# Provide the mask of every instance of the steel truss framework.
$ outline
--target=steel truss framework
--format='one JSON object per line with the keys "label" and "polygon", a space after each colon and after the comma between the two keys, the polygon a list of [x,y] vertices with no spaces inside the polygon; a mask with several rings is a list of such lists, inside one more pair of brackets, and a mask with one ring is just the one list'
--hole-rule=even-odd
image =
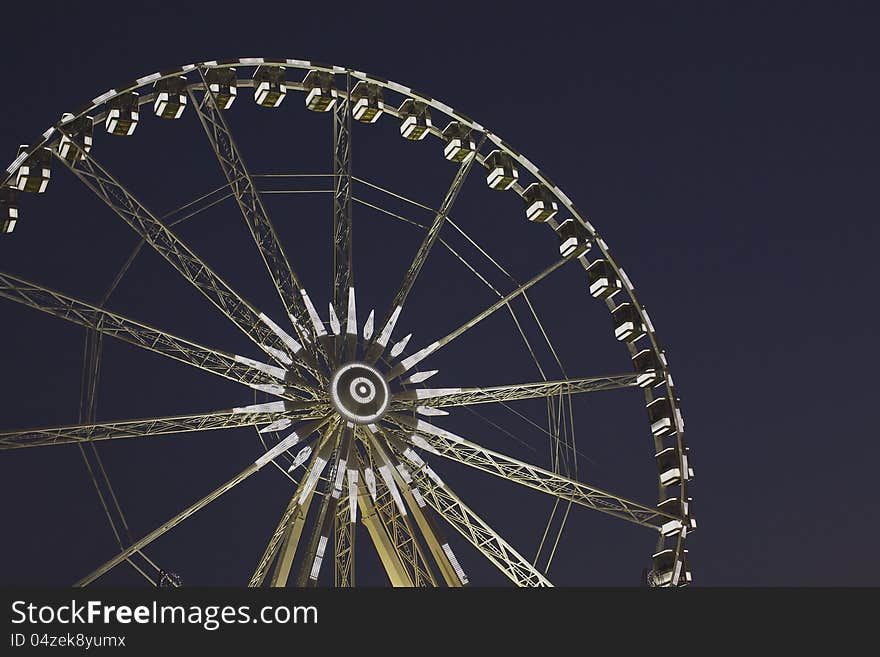
{"label": "steel truss framework", "polygon": [[[286,321],[274,321],[239,295],[170,228],[172,224],[152,212],[100,163],[64,118],[12,164],[2,185],[9,185],[26,158],[44,146],[142,239],[102,302],[97,306],[12,275],[0,273],[0,296],[87,328],[80,423],[70,426],[0,432],[0,451],[76,443],[80,449],[116,535],[119,552],[76,583],[86,586],[125,561],[153,584],[178,585],[144,552],[154,541],[271,463],[296,484],[251,578],[249,586],[317,585],[324,562],[333,561],[332,582],[341,588],[356,585],[356,522],[362,523],[393,586],[466,586],[470,580],[441,527],[448,525],[517,586],[552,586],[545,570],[522,555],[459,497],[439,476],[432,462],[437,455],[543,493],[558,503],[574,504],[660,531],[657,550],[670,543],[672,572],[654,574],[671,586],[689,581],[683,545],[689,528],[687,475],[672,488],[660,483],[660,500],[679,497],[679,514],[596,488],[577,478],[571,396],[639,386],[639,374],[548,380],[511,302],[522,298],[563,373],[555,348],[528,297],[530,289],[572,261],[587,268],[592,247],[607,262],[646,331],[627,346],[632,355],[644,347],[654,352],[660,384],[644,389],[646,402],[665,397],[675,410],[671,443],[676,445],[681,473],[689,473],[678,401],[653,327],[624,271],[617,265],[602,237],[540,170],[490,131],[442,103],[403,86],[356,71],[296,60],[205,62],[153,75],[98,97],[74,119],[91,114],[96,124],[106,118],[105,104],[122,93],[184,73],[197,73],[184,89],[224,175],[227,184],[181,208],[199,206],[177,222],[227,198],[234,198],[287,313]],[[208,75],[233,67],[282,66],[335,77],[332,110],[332,262],[329,323],[321,317],[287,257],[257,185],[236,144]],[[372,205],[355,196],[354,182],[388,192],[352,175],[353,86],[358,83],[412,100],[450,118],[475,135],[472,155],[463,159],[430,223],[423,225],[392,212],[373,207],[424,230],[424,237],[379,324],[374,325],[374,313],[359,327],[355,307],[352,202]],[[266,451],[236,475],[137,541],[132,539],[96,448],[98,442],[244,427],[257,427]],[[519,282],[451,219],[452,208],[474,166],[493,167],[487,147],[506,154],[575,218],[585,236],[574,250],[523,282]],[[118,421],[96,421],[95,397],[102,339],[106,335],[240,383],[263,395],[265,400],[218,412]],[[205,347],[105,309],[110,294],[143,245],[151,247],[255,344],[272,362]],[[511,316],[541,375],[541,381],[495,386],[427,388],[419,385],[438,371],[418,372],[417,364],[436,361],[442,349],[503,307]],[[402,311],[434,246],[438,243],[455,255],[498,299],[456,329],[408,354],[409,336],[391,340]],[[512,458],[421,419],[448,414],[442,409],[545,399],[556,453],[550,470]],[[440,234],[450,225],[511,281],[507,292],[496,287]],[[302,83],[286,83],[287,89],[321,95],[332,93],[327,86],[309,86],[309,77]],[[378,97],[374,109],[403,120],[409,115]],[[65,157],[57,147],[62,139],[74,144],[77,157]],[[508,189],[525,197],[527,187],[515,179]],[[342,375],[349,368],[360,370],[350,387]],[[246,89],[256,83],[233,76],[235,86]],[[428,125],[427,134],[443,138],[439,128]],[[655,452],[670,443],[655,437]],[[151,103],[158,97],[147,93],[138,102]],[[560,225],[550,216],[545,224],[556,231]],[[556,539],[557,544],[569,513],[565,512]],[[605,301],[611,310],[620,302],[610,297]]]}

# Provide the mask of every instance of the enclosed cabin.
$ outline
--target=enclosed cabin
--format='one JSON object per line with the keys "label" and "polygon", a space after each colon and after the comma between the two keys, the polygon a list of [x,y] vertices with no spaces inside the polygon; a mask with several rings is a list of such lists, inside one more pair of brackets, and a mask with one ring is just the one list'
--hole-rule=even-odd
{"label": "enclosed cabin", "polygon": [[[31,193],[43,193],[46,189],[51,176],[51,162],[52,156],[49,148],[43,147],[27,155],[16,172],[15,185],[18,190]],[[18,152],[18,158],[28,153],[28,145],[20,145]]]}
{"label": "enclosed cabin", "polygon": [[139,121],[139,96],[137,92],[127,92],[119,95],[109,101],[105,122],[106,131],[110,134],[121,136],[129,136],[133,134]]}
{"label": "enclosed cabin", "polygon": [[337,91],[335,87],[335,79],[332,73],[316,70],[310,70],[303,80],[304,89],[306,93],[305,100],[305,105],[309,110],[317,112],[325,112],[329,111],[334,107],[337,96]]}
{"label": "enclosed cabin", "polygon": [[84,160],[86,156],[91,150],[93,143],[94,119],[90,116],[82,116],[75,119],[73,114],[65,113],[62,118],[61,138],[58,143],[57,150],[60,157],[71,163],[80,160]]}
{"label": "enclosed cabin", "polygon": [[158,80],[154,85],[154,112],[157,117],[168,119],[179,119],[187,105],[188,99],[186,91],[187,79],[183,76],[175,76]]}
{"label": "enclosed cabin", "polygon": [[257,104],[264,107],[273,108],[280,106],[286,96],[287,90],[285,78],[285,68],[281,66],[260,65],[255,71],[253,76],[254,84],[254,99]]}
{"label": "enclosed cabin", "polygon": [[488,170],[486,180],[490,188],[497,190],[506,190],[513,186],[518,180],[518,170],[516,167],[514,159],[507,153],[497,149],[490,152],[485,161],[485,165]]}
{"label": "enclosed cabin", "polygon": [[222,110],[228,110],[234,102],[237,96],[237,81],[235,68],[211,68],[205,74],[205,79],[208,85],[208,90],[213,96],[218,107]]}
{"label": "enclosed cabin", "polygon": [[18,209],[17,190],[10,188],[0,188],[0,234],[9,234],[14,231],[18,220]]}
{"label": "enclosed cabin", "polygon": [[692,498],[688,498],[686,502],[682,503],[681,499],[674,497],[665,500],[658,505],[658,510],[675,517],[671,518],[662,517],[660,531],[665,536],[670,536],[677,533],[682,530],[683,525],[686,525],[688,531],[695,530],[697,526],[696,521],[693,517]]}
{"label": "enclosed cabin", "polygon": [[662,450],[655,455],[661,485],[668,487],[679,484],[683,479],[687,481],[693,478],[693,469],[690,464],[689,459],[689,450],[685,447],[683,458],[677,446],[673,446]]}
{"label": "enclosed cabin", "polygon": [[665,382],[665,358],[662,353],[659,358],[653,349],[647,348],[636,353],[631,359],[637,376],[636,382],[638,386],[645,388]]}
{"label": "enclosed cabin", "polygon": [[530,184],[524,191],[523,196],[525,204],[525,211],[526,217],[530,222],[542,223],[554,218],[558,211],[559,207],[557,200],[547,187],[538,182]]}
{"label": "enclosed cabin", "polygon": [[382,88],[375,84],[360,80],[350,92],[350,99],[352,110],[352,117],[359,122],[368,124],[376,122],[383,113],[384,99]]}
{"label": "enclosed cabin", "polygon": [[646,330],[640,314],[635,307],[629,302],[622,303],[612,310],[612,316],[615,336],[618,340],[628,342],[633,342],[646,335]]}
{"label": "enclosed cabin", "polygon": [[653,564],[653,570],[650,576],[650,580],[654,586],[665,587],[669,587],[674,585],[681,586],[685,586],[692,581],[692,577],[688,567],[688,550],[682,550],[681,557],[678,567],[678,581],[674,584],[676,572],[675,550],[670,548],[661,551],[654,554],[652,558]]}
{"label": "enclosed cabin", "polygon": [[659,438],[674,433],[676,428],[674,418],[674,413],[668,398],[664,396],[656,398],[650,402],[646,406],[651,424],[651,429],[654,436]]}
{"label": "enclosed cabin", "polygon": [[590,247],[589,235],[586,229],[580,222],[573,218],[568,218],[559,224],[555,230],[559,239],[559,252],[562,257],[568,257],[579,251],[582,252]]}
{"label": "enclosed cabin", "polygon": [[412,99],[407,99],[401,105],[398,110],[401,119],[400,132],[403,137],[410,140],[423,140],[432,126],[430,111],[427,105],[423,102]]}
{"label": "enclosed cabin", "polygon": [[444,150],[444,156],[447,160],[458,163],[462,163],[473,157],[476,150],[476,146],[470,128],[457,121],[451,121],[443,131],[442,136],[446,143]]}
{"label": "enclosed cabin", "polygon": [[603,259],[598,259],[588,267],[587,272],[590,293],[594,298],[603,299],[609,298],[622,289],[622,283],[609,262]]}

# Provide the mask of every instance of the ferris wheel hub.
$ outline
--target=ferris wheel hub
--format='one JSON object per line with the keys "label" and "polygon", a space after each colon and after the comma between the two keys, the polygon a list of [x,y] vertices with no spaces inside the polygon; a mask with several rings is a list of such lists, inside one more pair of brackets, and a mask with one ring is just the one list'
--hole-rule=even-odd
{"label": "ferris wheel hub", "polygon": [[339,414],[351,422],[362,425],[375,422],[382,417],[388,408],[390,393],[386,380],[374,367],[358,362],[351,362],[340,367],[332,376],[329,389],[332,405]]}

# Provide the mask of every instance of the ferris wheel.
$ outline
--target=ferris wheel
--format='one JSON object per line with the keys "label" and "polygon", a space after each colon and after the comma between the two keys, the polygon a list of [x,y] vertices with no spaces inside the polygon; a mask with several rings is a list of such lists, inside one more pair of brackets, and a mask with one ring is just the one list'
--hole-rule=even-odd
{"label": "ferris wheel", "polygon": [[[276,470],[290,483],[289,496],[275,501],[279,518],[262,554],[255,554],[250,586],[355,586],[357,553],[371,549],[392,586],[463,586],[471,584],[467,564],[484,558],[516,586],[552,586],[548,566],[572,507],[643,527],[653,549],[646,552],[643,582],[650,586],[685,586],[692,580],[684,539],[696,528],[689,488],[693,473],[678,396],[655,329],[629,278],[598,231],[540,169],[493,132],[448,105],[405,86],[357,70],[292,59],[246,58],[193,64],[148,75],[105,92],[74,113],[66,113],[33,144],[22,146],[0,185],[0,248],[37,222],[40,203],[28,197],[45,193],[60,170],[70,174],[136,233],[139,244],[98,302],[89,302],[11,273],[0,272],[0,297],[87,329],[79,422],[68,426],[0,431],[0,450],[79,448],[117,538],[118,552],[75,583],[84,587],[124,563],[156,586],[180,586],[186,578],[149,556],[152,543],[257,473]],[[154,436],[253,427],[258,438],[253,462],[147,534],[125,537],[123,513],[97,449],[105,441],[150,440]],[[333,171],[322,172],[332,204],[328,245],[302,237],[295,245],[283,242],[266,206],[265,176],[247,166],[227,120],[245,93],[260,107],[284,114],[288,95],[302,94],[306,109],[328,116]],[[95,399],[105,336],[240,384],[242,402],[233,408],[134,420],[96,420]],[[149,208],[102,163],[100,131],[134,140],[161,125],[142,120],[149,112],[162,119],[187,121],[206,136],[227,183],[168,216]],[[647,413],[645,459],[656,463],[658,502],[638,501],[593,484],[577,468],[573,400],[596,396],[597,403],[622,388],[641,392],[630,414]],[[200,344],[109,309],[111,296],[141,251],[153,250],[253,343],[250,353],[238,354]],[[541,283],[568,269],[581,270],[581,297],[565,303],[604,305],[611,316],[608,344],[621,343],[632,366],[624,374],[570,373],[559,357],[532,296],[553,291]],[[183,239],[175,226],[218,199],[234,202],[252,237],[255,247],[284,310],[271,315],[245,298]],[[455,171],[438,206],[427,205],[353,172],[351,144],[378,122],[395,122],[400,137],[432,150]],[[519,222],[535,233],[531,276],[514,277],[451,214],[466,182],[475,180],[502,196],[521,196]],[[358,213],[354,205],[385,213],[421,232],[401,280],[381,280],[387,305],[366,312],[359,302],[363,267],[356,284]],[[452,485],[443,470],[450,461],[514,487],[531,488],[554,505],[533,559],[483,512],[477,494]],[[482,362],[482,381],[458,380],[443,355],[487,320],[505,316],[539,374],[510,384],[491,380],[496,363]],[[493,301],[452,324],[407,313],[430,256],[439,249],[454,255]],[[503,407],[542,430],[550,450],[545,463],[538,464],[489,446],[465,428],[481,408]],[[330,283],[320,290],[306,284],[297,252],[330,246]],[[428,220],[419,223],[361,198],[360,186],[421,208]],[[451,232],[507,277],[507,288],[496,286],[452,245]],[[540,362],[533,336],[539,334],[560,375]],[[448,423],[456,411],[469,411],[453,426]],[[525,304],[527,316],[517,315],[514,303]],[[538,328],[530,340],[525,321]]]}

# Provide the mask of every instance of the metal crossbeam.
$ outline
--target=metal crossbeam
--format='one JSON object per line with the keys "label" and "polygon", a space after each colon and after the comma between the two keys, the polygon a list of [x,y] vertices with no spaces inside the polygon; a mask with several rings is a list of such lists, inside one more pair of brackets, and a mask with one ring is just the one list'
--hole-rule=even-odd
{"label": "metal crossbeam", "polygon": [[[78,444],[100,441],[146,437],[185,432],[192,432],[267,424],[283,417],[289,417],[291,413],[241,413],[234,410],[227,410],[204,414],[172,416],[140,420],[95,423],[49,428],[23,430],[8,432],[0,432],[0,450],[25,448],[51,445]],[[310,413],[306,412],[304,419],[317,416],[318,412]]]}
{"label": "metal crossbeam", "polygon": [[260,313],[237,293],[197,256],[178,236],[150,211],[89,154],[85,159],[72,163],[61,157],[53,150],[59,160],[77,177],[163,257],[187,280],[192,284],[256,344],[274,359],[284,363],[279,354],[294,351],[263,320]]}
{"label": "metal crossbeam", "polygon": [[[188,91],[193,107],[203,126],[207,136],[265,264],[284,307],[289,315],[296,318],[296,328],[302,343],[306,342],[303,330],[308,321],[307,312],[300,299],[301,282],[291,266],[272,222],[263,203],[252,176],[234,140],[222,110],[218,107],[215,96],[210,90],[210,86],[205,82],[205,90],[201,100],[196,98],[191,86]],[[201,67],[198,72],[205,78]]]}
{"label": "metal crossbeam", "polygon": [[[260,364],[260,369],[231,355],[205,347],[84,302],[31,282],[0,272],[0,296],[97,331],[137,346],[202,369],[245,385],[278,385],[283,382],[285,372],[282,368]],[[278,395],[292,400],[300,398],[285,390],[279,390]]]}
{"label": "metal crossbeam", "polygon": [[663,519],[677,518],[654,507],[650,507],[604,491],[588,485],[488,449],[422,420],[415,421],[401,416],[393,416],[393,420],[400,426],[418,432],[419,439],[411,444],[426,446],[433,453],[525,486],[544,492],[561,499],[568,500],[591,509],[658,530]]}
{"label": "metal crossbeam", "polygon": [[550,581],[465,504],[449,487],[434,480],[422,468],[412,471],[412,476],[425,502],[483,554],[506,576],[519,587],[552,587]]}
{"label": "metal crossbeam", "polygon": [[337,97],[333,118],[333,168],[334,180],[333,217],[333,277],[332,300],[339,314],[346,308],[348,291],[354,284],[352,256],[352,194],[351,107],[348,95],[350,88],[350,75],[346,73],[346,95]]}
{"label": "metal crossbeam", "polygon": [[[433,407],[465,406],[478,404],[540,398],[547,398],[565,394],[573,394],[632,387],[636,386],[637,374],[627,374],[612,376],[535,382],[480,388],[413,389],[395,394],[394,401],[405,401],[414,400],[423,401]],[[391,408],[403,405],[397,404]]]}

